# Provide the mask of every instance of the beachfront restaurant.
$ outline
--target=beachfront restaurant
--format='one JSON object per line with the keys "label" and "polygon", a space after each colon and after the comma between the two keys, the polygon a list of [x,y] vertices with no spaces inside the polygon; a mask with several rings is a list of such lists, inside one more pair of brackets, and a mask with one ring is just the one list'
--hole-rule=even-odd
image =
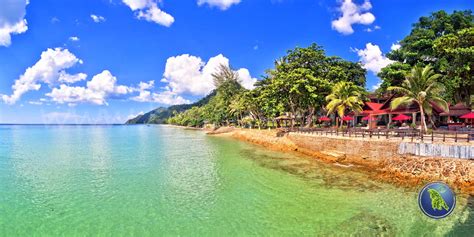
{"label": "beachfront restaurant", "polygon": [[[402,106],[394,110],[390,109],[390,103],[396,97],[391,97],[383,103],[378,103],[371,101],[364,104],[362,112],[354,116],[356,124],[359,123],[367,123],[367,128],[371,129],[376,128],[381,128],[402,127],[407,128],[409,124],[415,124],[418,128],[421,124],[421,117],[419,107],[416,103],[406,106]],[[441,129],[454,130],[462,129],[467,125],[466,120],[461,117],[471,112],[471,108],[462,103],[457,103],[459,104],[449,106],[449,111],[445,111],[437,105],[432,104],[432,115],[426,117],[428,127],[432,124]]]}
{"label": "beachfront restaurant", "polygon": [[[366,102],[363,107],[363,111],[356,116],[356,123],[359,122],[367,121],[367,128],[371,129],[378,128],[391,128],[392,126],[399,127],[408,128],[408,125],[414,123],[418,128],[421,124],[421,117],[419,107],[416,103],[406,106],[401,106],[393,111],[390,107],[391,102],[395,97],[394,95],[387,100],[383,103],[370,102]],[[432,105],[433,109],[432,117],[427,116],[427,124],[434,123],[442,112],[444,112],[442,109],[435,105]]]}

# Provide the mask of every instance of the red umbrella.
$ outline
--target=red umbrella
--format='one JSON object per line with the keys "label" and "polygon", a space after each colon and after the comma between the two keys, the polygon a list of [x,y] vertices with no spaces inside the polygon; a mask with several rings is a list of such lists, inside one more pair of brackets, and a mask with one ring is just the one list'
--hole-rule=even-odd
{"label": "red umbrella", "polygon": [[344,121],[352,121],[353,119],[354,118],[349,116],[345,116],[341,119]]}
{"label": "red umbrella", "polygon": [[318,119],[321,121],[331,121],[331,119],[330,118],[326,116],[323,116]]}
{"label": "red umbrella", "polygon": [[460,118],[465,119],[474,119],[474,112],[469,112],[471,113],[468,113],[464,115],[460,116]]}
{"label": "red umbrella", "polygon": [[392,119],[392,120],[399,121],[411,120],[412,118],[409,116],[402,114],[401,114],[393,118]]}

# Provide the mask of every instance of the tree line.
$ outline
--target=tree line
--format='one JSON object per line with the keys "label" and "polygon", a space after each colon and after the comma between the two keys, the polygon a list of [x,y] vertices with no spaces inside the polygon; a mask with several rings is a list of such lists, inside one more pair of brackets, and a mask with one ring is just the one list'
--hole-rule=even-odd
{"label": "tree line", "polygon": [[[239,75],[229,67],[223,66],[214,74],[215,94],[206,105],[197,106],[183,112],[174,114],[167,122],[173,124],[198,127],[208,124],[219,126],[234,124],[241,126],[251,125],[256,127],[279,126],[277,117],[286,116],[289,120],[291,126],[313,126],[315,115],[328,115],[333,114],[342,118],[350,111],[360,112],[369,92],[365,89],[366,83],[366,71],[360,63],[348,61],[336,56],[327,56],[322,46],[314,43],[308,47],[297,47],[288,51],[286,55],[276,60],[273,68],[266,71],[266,75],[256,83],[254,89],[248,91],[239,84]],[[426,17],[422,17],[414,24],[410,34],[400,41],[401,48],[390,52],[387,56],[395,62],[382,69],[378,75],[383,81],[376,93],[380,95],[395,94],[399,96],[391,105],[393,109],[406,104],[416,104],[421,108],[422,128],[426,130],[425,115],[432,115],[432,104],[436,104],[447,111],[447,104],[462,102],[466,104],[473,104],[474,80],[472,70],[474,66],[474,30],[473,15],[470,11],[454,11],[451,15],[441,10]]]}

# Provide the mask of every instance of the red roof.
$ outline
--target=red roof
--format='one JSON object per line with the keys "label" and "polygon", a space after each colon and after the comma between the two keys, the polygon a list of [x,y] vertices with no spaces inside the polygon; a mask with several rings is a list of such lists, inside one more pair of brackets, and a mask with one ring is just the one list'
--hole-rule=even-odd
{"label": "red roof", "polygon": [[380,109],[383,105],[384,104],[371,102],[367,102],[365,103],[370,109],[375,111]]}
{"label": "red roof", "polygon": [[380,108],[384,105],[380,103],[369,102],[365,102],[365,105],[364,103],[362,114],[366,114],[381,113]]}

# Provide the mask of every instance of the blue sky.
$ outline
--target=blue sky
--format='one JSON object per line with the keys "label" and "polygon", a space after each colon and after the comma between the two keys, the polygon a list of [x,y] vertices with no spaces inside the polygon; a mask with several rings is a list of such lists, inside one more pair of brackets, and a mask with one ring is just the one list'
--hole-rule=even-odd
{"label": "blue sky", "polygon": [[345,0],[191,0],[183,1],[155,0],[35,0],[0,0],[0,123],[122,123],[130,116],[145,112],[160,106],[195,101],[212,89],[210,76],[216,65],[229,63],[242,76],[246,88],[251,88],[254,81],[260,79],[266,69],[272,68],[275,59],[284,55],[286,50],[299,46],[305,47],[314,42],[323,46],[328,55],[336,55],[352,61],[361,61],[368,70],[367,89],[372,89],[380,80],[373,74],[391,62],[384,55],[397,46],[397,41],[408,35],[412,24],[420,17],[438,10],[464,10],[472,8],[472,1],[386,0],[357,1]]}

